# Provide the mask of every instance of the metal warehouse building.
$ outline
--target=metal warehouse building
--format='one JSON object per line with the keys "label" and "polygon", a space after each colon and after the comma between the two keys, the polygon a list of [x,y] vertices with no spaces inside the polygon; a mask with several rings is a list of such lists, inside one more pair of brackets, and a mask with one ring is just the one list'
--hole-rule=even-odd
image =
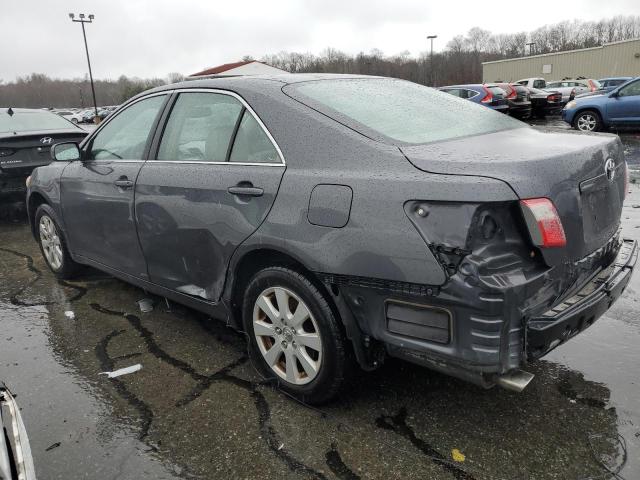
{"label": "metal warehouse building", "polygon": [[554,53],[487,62],[483,63],[483,82],[505,81],[509,82],[530,77],[542,77],[548,80],[560,80],[566,77],[573,78],[580,76],[597,79],[606,77],[625,76],[640,76],[640,39],[610,43],[597,47]]}

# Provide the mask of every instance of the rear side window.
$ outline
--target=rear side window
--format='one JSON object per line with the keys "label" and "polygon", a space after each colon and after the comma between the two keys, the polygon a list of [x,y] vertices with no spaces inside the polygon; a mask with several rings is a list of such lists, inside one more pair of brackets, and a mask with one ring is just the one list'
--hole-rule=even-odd
{"label": "rear side window", "polygon": [[483,106],[411,82],[391,79],[342,79],[313,81],[287,85],[283,90],[289,95],[301,102],[310,106],[364,134],[381,141],[415,144],[446,140],[515,128],[524,128],[523,123]]}
{"label": "rear side window", "polygon": [[216,162],[225,162],[229,146],[238,118],[244,107],[237,99],[228,95],[202,92],[189,92],[180,94],[173,107],[163,134],[157,158],[161,160]]}
{"label": "rear side window", "polygon": [[245,110],[234,141],[229,161],[233,162],[256,163],[279,163],[280,161],[277,151],[265,132],[255,119],[252,114]]}
{"label": "rear side window", "polygon": [[141,100],[127,107],[100,130],[93,139],[88,154],[89,158],[98,160],[109,159],[141,159],[153,124],[165,100],[165,95],[160,95]]}

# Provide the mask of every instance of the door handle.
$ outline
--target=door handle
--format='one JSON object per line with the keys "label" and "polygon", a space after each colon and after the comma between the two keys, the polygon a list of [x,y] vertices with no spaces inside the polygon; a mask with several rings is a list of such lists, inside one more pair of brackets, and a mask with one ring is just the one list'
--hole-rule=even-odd
{"label": "door handle", "polygon": [[132,187],[134,186],[134,182],[130,180],[129,180],[125,177],[126,178],[121,178],[115,181],[114,184],[118,187],[123,189],[127,189]]}
{"label": "door handle", "polygon": [[251,186],[237,186],[229,187],[228,192],[233,195],[240,196],[244,196],[259,197],[263,195],[264,191],[262,188],[255,187]]}

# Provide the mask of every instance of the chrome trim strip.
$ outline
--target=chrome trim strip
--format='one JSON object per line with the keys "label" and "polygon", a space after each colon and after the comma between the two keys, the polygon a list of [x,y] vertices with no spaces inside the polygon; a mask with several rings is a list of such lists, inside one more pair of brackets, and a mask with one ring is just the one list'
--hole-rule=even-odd
{"label": "chrome trim strip", "polygon": [[165,91],[153,93],[124,104],[116,109],[113,114],[109,115],[104,121],[100,122],[99,126],[92,132],[83,139],[82,145],[86,144],[91,139],[92,139],[107,125],[123,111],[130,106],[142,100],[157,96],[164,95],[169,95],[174,91],[172,90]]}
{"label": "chrome trim strip", "polygon": [[[286,166],[286,162],[283,154],[279,146],[265,125],[260,118],[247,102],[238,94],[232,91],[212,88],[186,88],[184,89],[178,89],[166,90],[146,95],[124,105],[117,110],[115,115],[110,116],[93,132],[85,138],[85,141],[96,136],[100,130],[114,118],[131,105],[148,98],[161,95],[170,95],[174,93],[192,92],[201,93],[216,93],[230,96],[236,98],[254,118],[263,130],[276,150],[282,163],[264,163],[242,162],[209,162],[187,161],[150,159],[147,161],[155,163],[198,164],[223,165],[256,166]],[[112,162],[129,163],[144,162],[148,160],[132,160],[106,159],[104,161]],[[94,163],[97,160],[89,160]]]}
{"label": "chrome trim strip", "polygon": [[255,166],[278,167],[282,167],[287,166],[283,163],[266,163],[238,162],[217,162],[199,161],[195,161],[161,160],[148,160],[149,163],[187,164],[200,165],[198,164],[213,165],[227,165],[250,166]]}

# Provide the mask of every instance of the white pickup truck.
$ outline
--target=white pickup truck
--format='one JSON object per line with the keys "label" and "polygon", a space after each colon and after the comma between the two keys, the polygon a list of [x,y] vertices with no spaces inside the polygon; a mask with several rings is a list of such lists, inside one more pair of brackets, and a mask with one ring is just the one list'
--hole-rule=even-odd
{"label": "white pickup truck", "polygon": [[522,85],[528,88],[545,89],[547,86],[545,79],[540,77],[534,77],[530,78],[527,78],[516,81],[515,83]]}

